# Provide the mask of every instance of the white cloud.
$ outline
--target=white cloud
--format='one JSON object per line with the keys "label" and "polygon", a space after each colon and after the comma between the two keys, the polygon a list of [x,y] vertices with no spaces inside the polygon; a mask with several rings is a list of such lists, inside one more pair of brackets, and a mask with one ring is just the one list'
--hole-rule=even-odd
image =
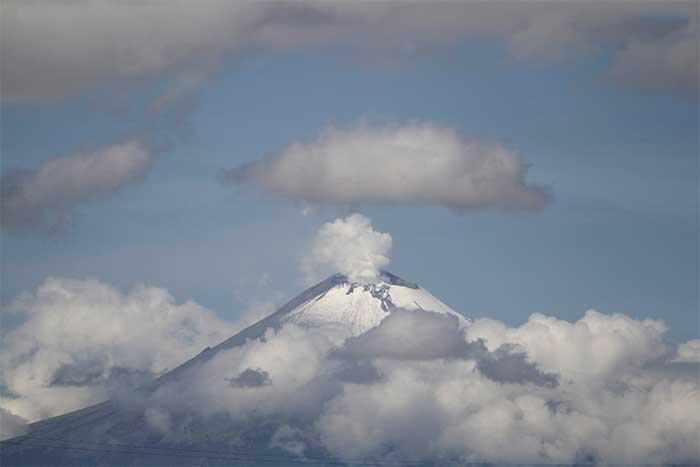
{"label": "white cloud", "polygon": [[2,206],[2,227],[9,229],[24,229],[40,227],[58,227],[70,213],[73,208],[79,204],[116,191],[128,184],[141,180],[146,174],[153,163],[154,153],[142,143],[137,141],[128,141],[123,143],[100,148],[94,151],[58,157],[43,162],[36,170],[24,171],[3,175],[0,199]]}
{"label": "white cloud", "polygon": [[306,282],[310,285],[334,273],[340,273],[348,277],[350,281],[360,283],[369,283],[377,281],[383,268],[387,267],[390,261],[389,255],[392,245],[392,239],[391,234],[375,231],[370,220],[361,214],[355,213],[345,218],[326,223],[320,228],[313,239],[308,252],[301,260],[301,266],[306,278]]}
{"label": "white cloud", "polygon": [[580,381],[588,379],[602,381],[617,374],[621,369],[638,367],[647,362],[664,355],[667,351],[662,339],[666,327],[663,322],[649,319],[640,321],[622,314],[606,315],[594,310],[588,310],[581,319],[573,323],[537,313],[530,316],[527,323],[517,328],[510,328],[498,321],[487,319],[476,320],[466,333],[470,340],[484,339],[486,345],[490,350],[494,350],[505,344],[513,344],[526,351],[530,359],[546,370],[561,374],[570,379]]}
{"label": "white cloud", "polygon": [[[426,312],[396,310],[375,329],[358,337],[289,324],[236,347],[223,350],[141,398],[115,422],[107,418],[97,433],[114,423],[128,427],[129,439],[158,439],[197,447],[200,441],[252,452],[281,449],[288,455],[309,457],[327,455],[350,461],[419,461],[434,462],[643,464],[696,463],[700,460],[698,446],[700,391],[696,363],[674,362],[674,349],[663,342],[664,323],[590,311],[575,323],[537,314],[515,329],[493,319],[479,319],[466,329],[452,318]],[[175,304],[164,290],[140,287],[126,295],[95,281],[51,280],[12,306],[27,313],[28,321],[2,341],[2,382],[19,397],[2,399],[3,408],[31,419],[95,401],[98,393],[75,392],[121,367],[155,374],[184,360],[208,341],[217,341],[233,329],[193,303]],[[659,364],[688,374],[655,371]],[[146,422],[129,424],[129,415]],[[109,431],[118,440],[119,428]],[[17,434],[24,429],[20,419]]]}
{"label": "white cloud", "polygon": [[[686,412],[700,401],[700,385],[692,379],[673,380],[644,373],[644,365],[666,354],[661,337],[666,329],[661,322],[649,320],[639,321],[624,315],[606,315],[591,311],[575,324],[542,315],[533,315],[525,325],[514,329],[492,319],[476,320],[466,331],[465,340],[483,339],[489,350],[525,351],[528,360],[544,371],[554,371],[561,376],[557,385],[494,380],[479,370],[479,353],[470,352],[461,357],[446,360],[414,361],[390,359],[373,360],[383,378],[371,384],[348,384],[342,392],[330,401],[317,423],[324,445],[336,454],[349,458],[371,458],[387,456],[387,446],[392,446],[392,456],[411,459],[433,459],[454,456],[464,461],[557,463],[588,462],[670,462],[674,460],[697,461],[699,453],[695,434],[700,426],[700,416]],[[382,333],[391,338],[391,323],[387,320],[374,333],[373,339],[360,345],[361,350],[371,353],[379,344],[374,340]],[[426,326],[422,322],[413,330],[402,333],[405,337],[425,334]],[[431,340],[451,341],[450,335],[443,330]],[[390,354],[401,348],[388,339]],[[379,355],[387,355],[385,348]]]}
{"label": "white cloud", "polygon": [[225,171],[225,180],[237,184],[251,184],[271,193],[310,202],[327,203],[410,203],[439,205],[457,210],[488,208],[515,209],[540,209],[550,200],[547,194],[541,187],[527,184],[524,179],[527,167],[516,153],[496,144],[487,144],[466,140],[454,129],[427,122],[402,125],[389,125],[375,128],[362,123],[347,129],[328,128],[311,142],[290,144],[286,149],[270,158]]}
{"label": "white cloud", "polygon": [[105,399],[113,392],[139,385],[154,376],[182,363],[208,346],[218,343],[234,333],[238,327],[219,319],[211,312],[192,302],[177,304],[166,290],[141,285],[126,294],[95,280],[47,279],[33,294],[24,294],[11,305],[11,309],[24,315],[25,321],[4,335],[0,354],[0,382],[12,396],[0,396],[0,405],[27,420],[33,421],[80,408]]}
{"label": "white cloud", "polygon": [[[3,1],[1,18],[2,98],[12,100],[58,99],[108,84],[142,80],[163,73],[185,77],[174,82],[174,91],[165,93],[165,100],[182,91],[183,84],[196,70],[211,69],[228,55],[249,51],[283,51],[340,44],[364,55],[385,60],[406,57],[463,40],[491,40],[504,42],[514,60],[555,62],[612,49],[614,69],[651,71],[643,80],[631,73],[613,73],[616,80],[628,85],[697,92],[697,47],[678,46],[692,43],[681,33],[688,22],[697,21],[697,7],[691,3],[608,3],[569,2],[557,4],[486,2],[455,2],[440,4],[373,2],[293,2],[230,2],[221,0],[121,2]],[[640,40],[653,45],[640,53],[634,49]],[[689,29],[691,39],[697,40],[697,29]]]}
{"label": "white cloud", "polygon": [[[499,346],[499,351],[482,350],[456,322],[440,315],[398,312],[364,336],[350,339],[336,348],[337,336],[325,336],[320,329],[302,329],[292,324],[241,347],[225,351],[190,375],[198,384],[182,381],[173,386],[161,388],[151,401],[159,410],[181,420],[220,420],[213,417],[228,414],[233,430],[250,430],[259,444],[264,432],[272,446],[281,446],[292,453],[327,452],[344,460],[508,462],[527,463],[651,463],[698,462],[697,435],[700,423],[696,408],[700,401],[700,383],[692,378],[677,379],[646,372],[645,364],[658,359],[663,327],[657,322],[639,321],[623,315],[588,314],[574,324],[540,315],[518,329],[490,320],[474,324],[479,329],[492,328],[488,347]],[[541,379],[498,378],[481,370],[481,361],[504,359],[525,348],[533,350],[518,364],[557,368],[564,364],[539,353],[543,348],[572,362],[571,374],[565,366],[557,384],[547,384]],[[231,385],[228,380],[251,369],[270,378],[265,385]],[[591,365],[585,378],[569,378],[584,364]],[[182,416],[183,399],[192,410],[187,418]],[[213,438],[224,443],[224,436],[217,433]],[[584,354],[585,363],[574,355]],[[461,334],[461,344],[453,338]],[[503,330],[497,337],[493,329]]]}
{"label": "white cloud", "polygon": [[677,355],[675,361],[684,362],[700,362],[700,339],[693,339],[681,344],[677,350]]}

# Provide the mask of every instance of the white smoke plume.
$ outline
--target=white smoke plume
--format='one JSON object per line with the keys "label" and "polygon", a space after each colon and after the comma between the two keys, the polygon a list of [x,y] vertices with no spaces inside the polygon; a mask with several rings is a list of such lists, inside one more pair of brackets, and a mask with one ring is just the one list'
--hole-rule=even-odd
{"label": "white smoke plume", "polygon": [[347,129],[327,128],[315,140],[305,143],[294,143],[270,158],[225,171],[223,180],[238,185],[248,184],[274,194],[316,203],[397,203],[426,204],[442,206],[458,211],[485,208],[534,210],[545,207],[550,197],[542,187],[525,183],[526,166],[517,154],[503,146],[466,140],[454,129],[429,122],[374,127],[363,122]]}
{"label": "white smoke plume", "polygon": [[376,231],[373,227],[370,219],[358,213],[323,224],[313,239],[308,252],[301,260],[301,268],[305,275],[307,284],[311,285],[331,274],[340,273],[348,277],[351,282],[364,283],[377,282],[381,272],[390,262],[390,252],[392,245],[392,238],[390,234]]}

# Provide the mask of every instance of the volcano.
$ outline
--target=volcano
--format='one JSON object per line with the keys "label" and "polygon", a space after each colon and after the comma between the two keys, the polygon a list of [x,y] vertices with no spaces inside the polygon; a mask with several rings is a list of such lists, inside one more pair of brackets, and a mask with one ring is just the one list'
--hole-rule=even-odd
{"label": "volcano", "polygon": [[267,317],[236,334],[213,348],[206,348],[197,356],[154,381],[151,386],[156,387],[174,379],[180,379],[188,372],[210,359],[223,350],[243,345],[248,340],[261,338],[269,328],[278,329],[288,323],[293,323],[303,328],[319,328],[330,331],[340,331],[352,336],[360,335],[377,326],[394,310],[401,309],[427,311],[455,317],[463,327],[471,322],[416,284],[406,281],[391,273],[383,271],[378,282],[366,284],[353,283],[341,274],[336,274],[309,288]]}
{"label": "volcano", "polygon": [[[93,406],[30,424],[28,434],[0,443],[2,465],[187,465],[253,463],[261,461],[278,465],[295,464],[294,460],[261,442],[268,430],[259,423],[247,433],[234,430],[224,421],[192,422],[189,429],[197,435],[173,440],[155,436],[144,421],[144,405],[127,406],[121,400],[113,399]],[[302,328],[339,333],[349,337],[358,336],[376,327],[397,309],[430,312],[453,317],[463,327],[471,322],[415,283],[409,282],[389,272],[382,272],[377,282],[366,284],[354,283],[341,274],[336,274],[306,290],[270,315],[215,346],[204,350],[188,361],[134,391],[135,399],[144,400],[157,391],[173,384],[198,384],[197,370],[222,352],[242,346],[251,340],[262,339],[271,330],[278,330],[290,323]],[[250,450],[232,449],[228,437],[246,440],[246,446],[255,446]]]}

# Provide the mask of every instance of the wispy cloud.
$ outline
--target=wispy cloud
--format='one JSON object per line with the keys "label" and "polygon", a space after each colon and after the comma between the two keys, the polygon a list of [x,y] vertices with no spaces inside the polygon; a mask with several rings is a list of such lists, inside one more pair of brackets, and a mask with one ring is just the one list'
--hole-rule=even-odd
{"label": "wispy cloud", "polygon": [[504,43],[512,61],[534,63],[561,63],[611,50],[612,58],[611,77],[621,85],[696,95],[698,87],[698,10],[693,2],[596,3],[580,2],[545,4],[530,2],[457,2],[434,4],[378,2],[344,3],[308,2],[225,2],[221,0],[152,2],[28,2],[4,1],[2,20],[2,96],[9,100],[35,100],[58,99],[114,83],[144,80],[165,72],[185,77],[175,82],[173,92],[166,92],[165,100],[198,82],[188,78],[222,59],[241,52],[263,53],[324,47],[330,44],[347,48],[361,55],[390,59],[411,57],[431,48],[450,46],[463,40],[490,40]]}
{"label": "wispy cloud", "polygon": [[11,230],[48,229],[59,227],[70,215],[75,207],[83,203],[114,192],[129,184],[142,180],[152,166],[155,153],[142,142],[135,140],[103,147],[90,152],[84,152],[53,158],[44,162],[36,169],[10,172],[2,176],[0,198],[2,209],[0,220],[3,228]]}

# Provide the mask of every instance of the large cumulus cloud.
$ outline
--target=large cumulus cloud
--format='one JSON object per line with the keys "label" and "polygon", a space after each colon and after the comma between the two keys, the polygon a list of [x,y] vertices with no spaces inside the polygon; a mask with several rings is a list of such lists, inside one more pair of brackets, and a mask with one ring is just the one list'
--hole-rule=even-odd
{"label": "large cumulus cloud", "polygon": [[[273,460],[336,458],[348,461],[385,461],[652,464],[699,462],[700,387],[694,340],[677,347],[664,341],[666,328],[662,321],[589,311],[573,323],[537,313],[518,328],[485,317],[463,327],[455,318],[424,311],[393,310],[378,326],[356,337],[333,328],[304,328],[289,323],[237,347],[222,349],[176,377],[139,394],[106,383],[115,372],[131,369],[131,383],[142,374],[157,374],[234,331],[194,303],[175,304],[165,291],[141,287],[126,295],[98,282],[54,279],[13,305],[29,314],[27,323],[9,334],[2,349],[3,384],[15,394],[2,400],[2,418],[11,422],[16,435],[27,429],[21,416],[31,420],[111,396],[140,423],[126,423],[129,439],[192,446],[224,455],[229,450]],[[115,437],[127,419],[118,418],[110,432]],[[141,326],[130,325],[137,318]]]}
{"label": "large cumulus cloud", "polygon": [[660,338],[667,329],[662,321],[648,319],[639,321],[622,314],[607,315],[590,309],[581,319],[573,323],[536,313],[531,316],[525,324],[517,328],[511,328],[496,320],[480,319],[467,330],[468,339],[483,339],[489,349],[494,350],[505,344],[512,344],[526,351],[528,355],[546,370],[556,372],[570,379],[580,381],[589,378],[595,381],[602,381],[626,369],[637,368],[670,352]]}
{"label": "large cumulus cloud", "polygon": [[526,165],[516,153],[502,146],[466,140],[454,129],[429,122],[421,122],[402,125],[371,126],[363,123],[347,128],[327,128],[315,139],[309,142],[291,144],[281,152],[263,160],[227,170],[223,178],[233,184],[244,185],[248,184],[274,194],[311,202],[326,203],[412,203],[438,205],[457,210],[488,208],[515,209],[540,209],[549,201],[549,196],[542,188],[525,182]]}
{"label": "large cumulus cloud", "polygon": [[197,84],[225,57],[243,52],[274,52],[335,45],[347,48],[371,59],[409,57],[437,47],[449,46],[463,40],[495,40],[503,43],[511,60],[532,63],[555,63],[610,51],[612,64],[607,75],[621,85],[696,94],[698,85],[697,4],[677,2],[611,3],[569,2],[554,4],[495,2],[455,2],[436,4],[381,2],[234,2],[207,0],[195,3],[184,1],[104,2],[27,2],[19,0],[2,2],[2,96],[10,100],[38,100],[57,99],[109,84],[138,81],[165,73],[176,77],[164,96],[165,100]]}
{"label": "large cumulus cloud", "polygon": [[97,280],[48,279],[33,293],[26,294],[17,299],[8,309],[23,316],[25,322],[3,334],[0,350],[0,383],[4,389],[0,398],[0,405],[17,416],[33,421],[80,408],[103,400],[116,392],[142,384],[157,375],[180,364],[206,347],[224,340],[237,329],[233,324],[220,320],[211,312],[192,302],[178,304],[166,290],[141,285],[126,294]]}
{"label": "large cumulus cloud", "polygon": [[[664,327],[660,322],[590,311],[573,323],[537,314],[517,329],[489,319],[475,321],[472,328],[461,328],[455,319],[427,312],[396,310],[377,327],[358,337],[325,334],[322,329],[303,329],[291,324],[240,347],[221,352],[191,376],[198,384],[188,378],[161,388],[144,404],[172,422],[161,434],[181,440],[186,426],[205,426],[228,416],[227,433],[239,433],[230,444],[267,443],[268,448],[284,448],[289,455],[313,458],[321,453],[346,460],[514,462],[521,463],[656,463],[697,462],[700,458],[698,442],[700,391],[696,367],[674,377],[651,370],[651,365],[673,366],[674,348],[663,342]],[[255,384],[230,384],[243,379],[255,380]]]}

